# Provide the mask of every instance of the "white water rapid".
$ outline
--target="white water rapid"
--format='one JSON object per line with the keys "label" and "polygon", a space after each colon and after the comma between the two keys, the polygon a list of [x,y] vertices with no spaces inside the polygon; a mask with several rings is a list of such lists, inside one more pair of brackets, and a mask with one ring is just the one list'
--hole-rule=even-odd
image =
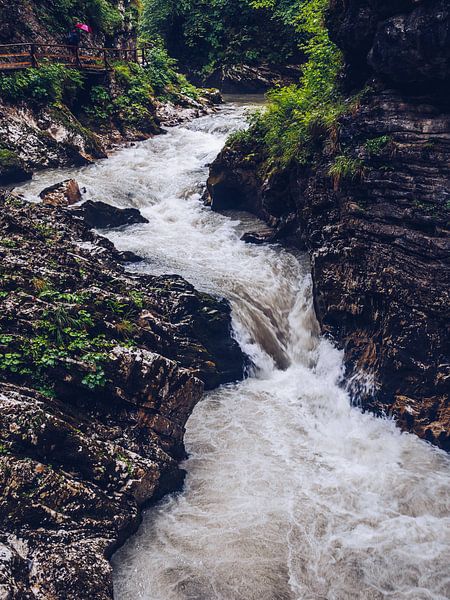
{"label": "white water rapid", "polygon": [[29,196],[70,175],[87,188],[87,197],[139,209],[151,222],[108,234],[120,249],[133,250],[147,259],[138,268],[153,273],[178,273],[204,291],[222,295],[231,300],[236,336],[255,364],[254,372],[246,381],[221,388],[205,396],[189,419],[185,441],[189,457],[184,466],[188,473],[184,490],[166,498],[146,512],[141,530],[114,556],[116,600],[142,600],[447,600],[450,596],[450,567],[449,457],[414,436],[400,433],[391,421],[364,414],[352,407],[342,384],[342,356],[330,343],[320,338],[312,306],[307,259],[273,247],[252,246],[239,241],[243,229],[255,226],[255,219],[237,214],[225,216],[213,213],[199,202],[199,194],[207,176],[207,165],[220,150],[229,132],[243,123],[243,104],[229,103],[217,115],[205,116],[186,126],[170,129],[167,134],[119,151],[109,159],[85,168],[41,173],[22,190]]}

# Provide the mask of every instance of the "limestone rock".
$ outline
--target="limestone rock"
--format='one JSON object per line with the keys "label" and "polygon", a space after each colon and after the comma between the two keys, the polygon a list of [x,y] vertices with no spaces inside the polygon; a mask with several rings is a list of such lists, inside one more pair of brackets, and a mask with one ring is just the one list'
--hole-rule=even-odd
{"label": "limestone rock", "polygon": [[[448,347],[447,328],[450,281],[450,245],[447,226],[449,215],[450,147],[448,143],[450,117],[428,99],[409,98],[392,91],[380,90],[365,98],[357,113],[344,117],[341,122],[340,141],[364,158],[365,170],[363,179],[341,181],[337,190],[328,173],[331,156],[316,156],[313,169],[306,167],[274,172],[267,182],[259,178],[258,148],[226,148],[212,166],[208,185],[214,206],[218,199],[222,211],[226,206],[250,210],[276,227],[277,239],[309,251],[311,257],[316,312],[323,331],[344,348],[353,396],[367,409],[396,415],[401,426],[446,449],[450,449]],[[368,152],[372,140],[384,140],[375,153]],[[372,382],[368,391],[363,380]],[[252,161],[243,160],[248,154],[253,156]]]}

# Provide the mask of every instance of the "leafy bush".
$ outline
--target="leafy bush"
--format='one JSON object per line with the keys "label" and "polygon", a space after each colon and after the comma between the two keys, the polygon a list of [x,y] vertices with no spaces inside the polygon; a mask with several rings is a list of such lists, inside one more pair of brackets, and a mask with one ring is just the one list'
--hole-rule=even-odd
{"label": "leafy bush", "polygon": [[271,161],[283,165],[294,159],[304,163],[309,159],[316,139],[322,135],[332,131],[339,115],[346,109],[336,83],[341,64],[341,56],[339,51],[329,38],[324,21],[324,13],[329,0],[309,0],[302,3],[294,18],[295,26],[308,38],[302,47],[309,60],[304,66],[300,84],[276,89],[268,94],[269,103],[267,110],[258,118],[259,135],[267,146]]}
{"label": "leafy bush", "polygon": [[115,78],[119,88],[119,94],[113,97],[109,88],[101,85],[92,87],[90,95],[90,102],[85,108],[86,113],[96,120],[106,122],[113,119],[126,126],[133,126],[145,131],[154,127],[153,116],[154,99],[178,101],[181,95],[189,96],[194,99],[198,97],[199,91],[187,81],[185,77],[175,70],[175,61],[171,59],[163,48],[152,48],[148,53],[149,66],[144,68],[136,63],[118,63],[114,65]]}
{"label": "leafy bush", "polygon": [[67,68],[62,65],[56,64],[46,64],[39,68],[29,68],[13,74],[0,74],[0,93],[1,97],[8,101],[15,102],[23,100],[31,100],[39,104],[51,102],[61,102],[63,98],[69,101],[74,97],[76,93],[82,86],[84,81],[84,77],[79,71]]}
{"label": "leafy bush", "polygon": [[388,135],[385,135],[367,140],[365,144],[365,148],[368,154],[372,156],[380,156],[383,152],[386,147],[391,141],[391,137]]}
{"label": "leafy bush", "polygon": [[[101,33],[105,35],[112,35],[118,30],[125,27],[123,16],[117,7],[117,2],[110,0],[53,0],[50,8],[38,5],[36,8],[40,18],[52,30],[61,33],[65,33],[73,24],[74,20],[78,20],[88,22],[94,29],[97,33]],[[137,26],[139,10],[139,2],[136,0],[133,10],[129,11],[126,16],[133,26]]]}

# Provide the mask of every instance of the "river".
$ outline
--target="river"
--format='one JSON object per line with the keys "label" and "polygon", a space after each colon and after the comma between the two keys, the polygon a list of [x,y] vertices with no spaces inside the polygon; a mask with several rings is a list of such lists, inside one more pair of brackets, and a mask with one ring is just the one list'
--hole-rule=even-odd
{"label": "river", "polygon": [[228,134],[244,124],[245,102],[233,99],[220,112],[168,130],[167,134],[118,151],[107,160],[85,168],[40,173],[22,189],[30,198],[47,185],[73,175],[87,190],[87,197],[125,207],[138,207],[150,222],[107,234],[120,249],[133,250],[146,259],[137,268],[150,273],[179,273],[201,290],[227,297],[232,304],[235,335],[255,365],[247,380],[207,393],[189,420],[185,439],[189,458],[184,464],[188,477],[183,491],[167,497],[146,512],[140,530],[114,557],[116,600],[406,600],[447,600],[450,596],[450,566],[449,456],[411,435],[400,433],[391,420],[376,418],[351,406],[344,384],[342,354],[320,335],[313,309],[308,259],[274,246],[252,246],[239,241],[242,231],[259,226],[257,219],[237,213],[220,216],[198,202],[210,163],[221,149]]}

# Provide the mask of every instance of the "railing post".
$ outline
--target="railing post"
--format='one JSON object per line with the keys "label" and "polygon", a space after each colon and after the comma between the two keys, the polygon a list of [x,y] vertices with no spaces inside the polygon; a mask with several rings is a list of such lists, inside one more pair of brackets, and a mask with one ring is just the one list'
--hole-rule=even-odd
{"label": "railing post", "polygon": [[34,68],[38,67],[37,59],[36,58],[36,48],[35,44],[31,44],[30,48],[31,64]]}

